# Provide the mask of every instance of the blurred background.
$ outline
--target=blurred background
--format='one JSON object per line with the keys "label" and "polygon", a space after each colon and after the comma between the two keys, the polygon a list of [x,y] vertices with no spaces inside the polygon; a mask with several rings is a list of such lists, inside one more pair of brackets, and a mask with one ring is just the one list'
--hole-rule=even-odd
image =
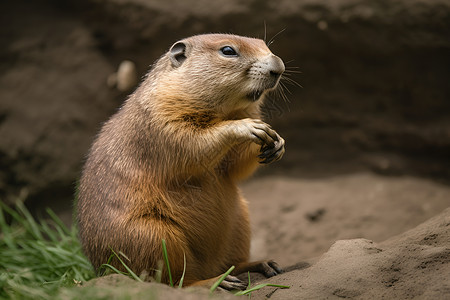
{"label": "blurred background", "polygon": [[[310,193],[315,195],[328,188],[330,197],[339,192],[346,182],[335,178],[364,174],[363,179],[346,190],[347,199],[359,194],[364,197],[365,191],[352,192],[355,186],[373,186],[373,177],[385,183],[398,178],[412,178],[425,181],[430,192],[413,201],[427,203],[436,195],[440,197],[436,207],[428,216],[450,205],[448,189],[450,177],[450,2],[446,0],[283,0],[279,1],[259,0],[198,1],[114,0],[55,1],[43,0],[7,0],[0,3],[0,198],[8,204],[22,198],[34,212],[49,205],[70,223],[74,190],[87,152],[102,123],[111,116],[133,90],[121,91],[107,83],[122,61],[127,60],[134,62],[137,76],[142,77],[154,61],[179,39],[196,34],[212,32],[229,33],[269,39],[276,36],[270,49],[283,59],[289,69],[300,72],[289,76],[303,87],[287,84],[289,102],[274,97],[267,104],[266,119],[286,140],[286,154],[282,161],[260,170],[255,178],[262,183],[293,180],[291,189],[315,187]],[[313,224],[329,212],[324,195],[324,206],[301,212],[304,222]],[[274,203],[280,210],[280,214],[293,212],[295,191],[287,204]],[[262,186],[251,181],[244,189],[250,198]],[[419,183],[415,182],[397,186],[417,195],[423,189],[415,190]],[[405,213],[404,204],[398,204],[398,214]],[[395,197],[403,194],[404,190],[399,189]],[[407,196],[402,203],[412,202]]]}

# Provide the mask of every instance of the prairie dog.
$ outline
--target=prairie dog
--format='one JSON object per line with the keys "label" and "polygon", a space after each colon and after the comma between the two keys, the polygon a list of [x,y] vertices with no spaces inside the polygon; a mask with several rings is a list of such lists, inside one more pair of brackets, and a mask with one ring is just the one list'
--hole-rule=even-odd
{"label": "prairie dog", "polygon": [[[179,280],[183,271],[185,254],[186,261],[185,285],[209,285],[232,265],[236,266],[234,274],[249,271],[257,271],[271,277],[282,271],[274,261],[249,262],[250,230],[247,203],[238,190],[237,183],[252,174],[260,163],[270,163],[281,159],[284,153],[284,140],[268,125],[260,120],[260,106],[266,92],[275,89],[285,68],[283,61],[272,53],[262,40],[226,34],[204,34],[177,41],[155,64],[139,87],[104,125],[91,148],[80,179],[77,206],[78,221],[83,250],[96,268],[106,262],[112,251],[124,253],[130,260],[125,262],[137,275],[145,270],[152,275],[162,257],[161,241],[165,238],[173,279]],[[243,284],[233,277],[229,277],[221,284],[225,289],[242,288]],[[167,272],[163,272],[163,281],[168,281]],[[118,261],[112,261],[118,269],[122,267]]]}

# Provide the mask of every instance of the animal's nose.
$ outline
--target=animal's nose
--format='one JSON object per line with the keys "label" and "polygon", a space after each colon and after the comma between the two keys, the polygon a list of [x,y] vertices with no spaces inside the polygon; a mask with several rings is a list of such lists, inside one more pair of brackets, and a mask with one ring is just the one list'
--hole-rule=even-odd
{"label": "animal's nose", "polygon": [[282,74],[285,70],[285,66],[283,62],[278,56],[272,55],[271,54],[269,65],[270,75],[275,78],[278,79]]}

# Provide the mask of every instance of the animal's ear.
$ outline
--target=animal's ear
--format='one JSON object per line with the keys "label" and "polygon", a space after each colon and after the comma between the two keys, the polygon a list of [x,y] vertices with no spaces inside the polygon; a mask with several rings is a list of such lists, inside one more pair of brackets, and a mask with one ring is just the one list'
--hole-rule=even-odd
{"label": "animal's ear", "polygon": [[177,42],[171,47],[169,51],[169,55],[171,62],[174,67],[178,67],[181,66],[186,59],[186,44],[183,42]]}

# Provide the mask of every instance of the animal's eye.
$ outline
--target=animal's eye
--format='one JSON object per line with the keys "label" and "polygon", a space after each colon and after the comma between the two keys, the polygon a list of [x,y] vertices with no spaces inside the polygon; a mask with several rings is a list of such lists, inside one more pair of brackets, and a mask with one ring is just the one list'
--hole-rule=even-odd
{"label": "animal's eye", "polygon": [[235,49],[230,46],[225,46],[221,48],[220,51],[224,56],[238,56],[238,55]]}

